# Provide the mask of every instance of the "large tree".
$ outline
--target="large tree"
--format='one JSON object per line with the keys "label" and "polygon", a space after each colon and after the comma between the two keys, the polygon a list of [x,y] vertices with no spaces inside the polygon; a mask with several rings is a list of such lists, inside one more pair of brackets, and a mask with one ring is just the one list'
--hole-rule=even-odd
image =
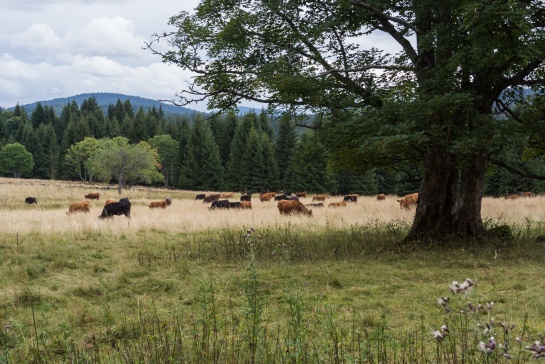
{"label": "large tree", "polygon": [[[385,165],[420,162],[423,167],[419,202],[409,239],[454,235],[483,237],[481,205],[485,172],[492,156],[499,146],[502,119],[493,117],[493,109],[507,110],[509,98],[516,96],[519,87],[544,85],[545,34],[545,13],[542,0],[425,0],[393,1],[370,0],[201,0],[193,16],[183,12],[169,20],[176,30],[158,34],[148,46],[151,51],[161,55],[164,61],[191,71],[197,76],[179,95],[181,104],[207,99],[210,108],[229,108],[243,99],[310,109],[329,115],[324,125],[333,131],[334,145],[344,161],[351,155],[352,164]],[[378,44],[371,36],[379,36],[382,45],[395,44],[399,50],[371,47]],[[154,45],[164,39],[171,48],[164,53]]]}

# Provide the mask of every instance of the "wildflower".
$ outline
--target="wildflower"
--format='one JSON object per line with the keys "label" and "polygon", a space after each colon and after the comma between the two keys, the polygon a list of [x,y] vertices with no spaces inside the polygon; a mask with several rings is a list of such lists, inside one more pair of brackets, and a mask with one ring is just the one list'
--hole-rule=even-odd
{"label": "wildflower", "polygon": [[453,281],[449,287],[450,289],[453,294],[461,293],[465,295],[466,296],[470,293],[471,289],[475,284],[470,278],[467,278],[464,282],[460,284],[459,282],[455,281]]}
{"label": "wildflower", "polygon": [[436,330],[437,331],[432,332],[432,335],[437,342],[440,343],[443,341],[446,335],[440,331]]}
{"label": "wildflower", "polygon": [[533,359],[537,359],[541,357],[545,356],[545,346],[540,343],[539,341],[535,341],[533,345],[531,346],[526,346],[525,348],[528,350],[532,351],[534,354],[532,357]]}
{"label": "wildflower", "polygon": [[437,301],[439,305],[444,306],[442,307],[447,307],[449,298],[445,297],[439,297]]}
{"label": "wildflower", "polygon": [[488,343],[484,343],[483,341],[480,341],[477,348],[478,350],[484,352],[488,354],[491,354],[494,350],[495,349],[497,344],[495,341],[494,337],[490,337]]}
{"label": "wildflower", "polygon": [[460,287],[458,282],[457,281],[453,281],[449,287],[450,289],[453,294],[457,294],[460,290]]}
{"label": "wildflower", "polygon": [[449,331],[447,325],[442,325],[441,328],[441,332],[446,333],[450,332]]}
{"label": "wildflower", "polygon": [[487,304],[487,308],[488,310],[492,310],[494,303],[495,302],[488,302]]}

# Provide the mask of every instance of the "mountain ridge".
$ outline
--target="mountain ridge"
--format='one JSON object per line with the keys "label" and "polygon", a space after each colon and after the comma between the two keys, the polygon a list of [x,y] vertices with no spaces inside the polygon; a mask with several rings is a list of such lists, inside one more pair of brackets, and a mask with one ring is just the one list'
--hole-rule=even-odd
{"label": "mountain ridge", "polygon": [[[133,96],[119,93],[97,92],[95,93],[84,93],[66,97],[47,100],[43,100],[18,106],[22,108],[30,115],[39,102],[43,106],[47,105],[53,108],[55,114],[60,115],[61,112],[65,105],[74,101],[80,106],[84,100],[94,97],[96,99],[99,106],[106,116],[109,104],[116,104],[119,99],[122,102],[129,100],[135,112],[141,107],[145,110],[155,108],[161,107],[166,115],[186,115],[198,113],[206,114],[207,113],[188,108],[169,104],[156,100],[137,96]],[[257,111],[256,109],[243,106],[239,106],[239,113],[243,114],[252,111]],[[13,110],[15,106],[6,109]]]}

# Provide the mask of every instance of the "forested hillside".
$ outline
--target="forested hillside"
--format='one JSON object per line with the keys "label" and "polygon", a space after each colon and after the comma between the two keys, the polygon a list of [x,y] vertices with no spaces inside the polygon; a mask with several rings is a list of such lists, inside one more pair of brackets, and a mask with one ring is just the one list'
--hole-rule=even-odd
{"label": "forested hillside", "polygon": [[[418,164],[411,170],[386,170],[370,169],[357,171],[334,168],[326,146],[312,128],[296,131],[294,120],[285,117],[273,119],[265,112],[236,115],[232,113],[207,119],[200,113],[167,116],[162,107],[134,108],[129,99],[109,104],[105,113],[93,96],[79,103],[74,100],[63,106],[59,114],[52,106],[37,104],[29,115],[20,105],[11,110],[0,110],[0,167],[3,176],[109,182],[117,182],[121,185],[140,183],[195,190],[225,190],[258,192],[286,190],[336,194],[357,193],[372,195],[377,193],[402,194],[418,190],[420,177]],[[495,196],[521,191],[541,192],[545,190],[545,183],[511,174],[504,171],[491,169],[487,178],[486,194]],[[152,160],[144,167],[129,166],[128,170],[143,169],[137,173],[116,176],[115,166],[106,164],[116,158],[109,153],[120,148],[140,163],[151,154]],[[512,151],[506,155],[510,164],[528,168],[537,173],[545,169],[541,161],[525,165],[520,158],[521,151]]]}

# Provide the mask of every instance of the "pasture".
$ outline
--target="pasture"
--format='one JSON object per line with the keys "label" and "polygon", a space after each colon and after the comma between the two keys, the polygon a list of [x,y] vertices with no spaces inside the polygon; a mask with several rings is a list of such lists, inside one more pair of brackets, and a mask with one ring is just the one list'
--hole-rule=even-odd
{"label": "pasture", "polygon": [[[397,362],[401,358],[407,362],[464,362],[458,355],[466,349],[477,357],[491,358],[479,349],[479,342],[488,343],[491,336],[510,342],[509,354],[518,353],[519,363],[529,359],[533,351],[524,349],[545,332],[543,292],[545,196],[512,200],[484,198],[482,210],[487,227],[503,232],[508,227],[515,238],[499,234],[481,246],[474,242],[449,246],[405,244],[401,241],[410,225],[415,210],[401,210],[394,195],[378,202],[375,197],[363,197],[345,207],[327,208],[328,203],[342,200],[342,196],[327,197],[324,208],[312,208],[313,216],[280,216],[276,202],[259,202],[258,195],[252,198],[252,210],[208,210],[209,204],[194,199],[197,192],[135,187],[119,196],[116,189],[97,184],[0,178],[0,264],[1,304],[0,362],[284,362]],[[131,219],[119,215],[110,220],[98,220],[105,199],[128,197],[132,204]],[[70,203],[82,201],[89,192],[100,192],[100,200],[90,200],[91,212],[66,215]],[[477,283],[469,295],[453,295],[448,288],[453,280],[462,282],[468,277]],[[449,323],[451,335],[441,343],[430,334]],[[149,202],[172,198],[172,204],[165,209],[149,209]],[[30,196],[38,197],[38,205],[25,205],[24,198]],[[438,297],[449,297],[448,311],[438,303]],[[516,326],[506,331],[499,322]],[[492,303],[494,308],[470,309]],[[311,204],[312,194],[300,201]],[[238,201],[238,192],[230,201]],[[504,352],[492,352],[499,358]]]}

